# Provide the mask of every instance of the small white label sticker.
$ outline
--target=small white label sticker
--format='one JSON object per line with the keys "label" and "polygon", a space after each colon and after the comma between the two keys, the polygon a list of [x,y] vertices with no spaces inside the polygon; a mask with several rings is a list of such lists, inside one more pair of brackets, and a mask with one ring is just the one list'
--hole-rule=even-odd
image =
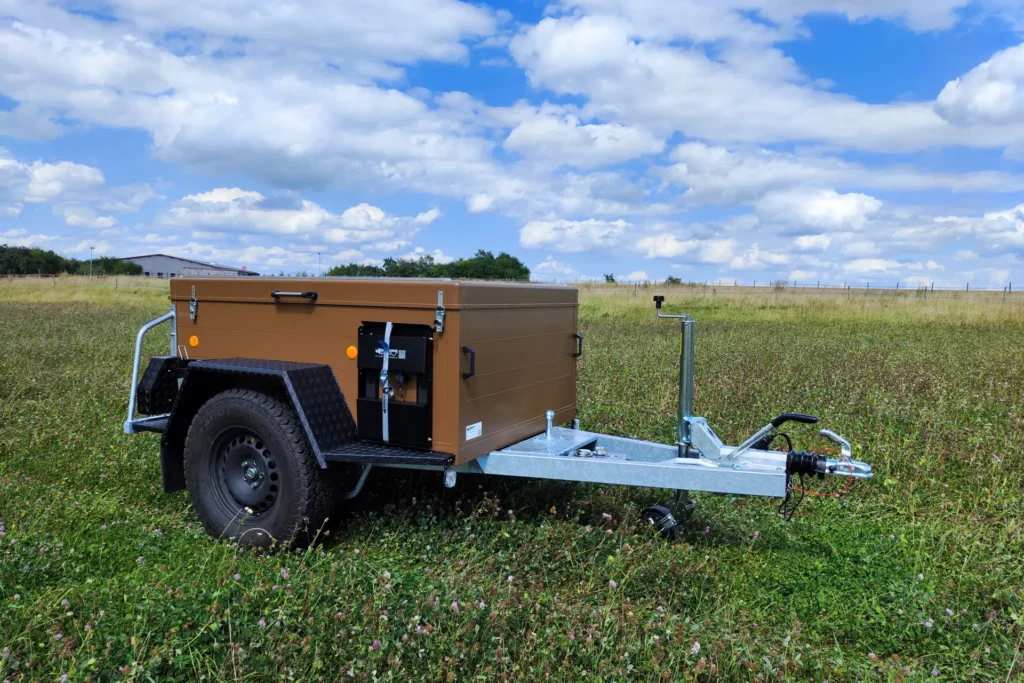
{"label": "small white label sticker", "polygon": [[467,426],[465,430],[465,435],[466,441],[469,441],[478,438],[482,435],[482,422],[478,422]]}

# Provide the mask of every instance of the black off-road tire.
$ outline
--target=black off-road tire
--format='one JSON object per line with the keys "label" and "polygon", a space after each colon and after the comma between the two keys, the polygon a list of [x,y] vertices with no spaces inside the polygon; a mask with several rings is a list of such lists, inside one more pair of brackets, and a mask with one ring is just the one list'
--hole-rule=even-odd
{"label": "black off-road tire", "polygon": [[231,389],[215,395],[198,410],[189,428],[185,443],[184,467],[186,483],[197,516],[211,536],[235,540],[242,545],[267,548],[277,545],[304,546],[316,538],[335,507],[335,488],[332,476],[320,467],[308,443],[298,418],[291,407],[266,393],[245,389]]}

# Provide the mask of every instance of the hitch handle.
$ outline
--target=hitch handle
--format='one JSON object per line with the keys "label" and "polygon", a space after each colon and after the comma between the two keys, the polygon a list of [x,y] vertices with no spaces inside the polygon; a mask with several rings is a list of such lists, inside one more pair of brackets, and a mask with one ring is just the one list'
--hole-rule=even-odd
{"label": "hitch handle", "polygon": [[772,427],[777,428],[787,422],[792,421],[804,424],[816,424],[818,421],[818,417],[810,415],[797,413],[782,413],[771,421]]}

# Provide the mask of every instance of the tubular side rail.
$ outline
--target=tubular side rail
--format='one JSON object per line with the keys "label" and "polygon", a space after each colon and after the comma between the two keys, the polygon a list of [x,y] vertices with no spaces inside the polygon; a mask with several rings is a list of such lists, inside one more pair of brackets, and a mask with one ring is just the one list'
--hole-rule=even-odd
{"label": "tubular side rail", "polygon": [[[133,366],[127,417],[123,426],[125,434],[135,434],[135,412],[143,341],[147,333],[152,329],[166,322],[175,320],[176,315],[174,306],[172,305],[169,312],[143,325],[137,334],[134,352]],[[172,323],[171,338],[171,354],[177,353],[174,340],[176,331]]]}

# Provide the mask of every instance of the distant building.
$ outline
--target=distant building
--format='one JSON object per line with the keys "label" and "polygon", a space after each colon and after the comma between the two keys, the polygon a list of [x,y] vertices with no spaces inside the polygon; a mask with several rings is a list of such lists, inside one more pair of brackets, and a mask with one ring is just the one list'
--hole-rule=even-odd
{"label": "distant building", "polygon": [[166,279],[176,277],[235,277],[258,276],[257,272],[247,270],[245,267],[239,268],[224,265],[208,263],[164,254],[150,254],[123,258],[118,260],[135,263],[142,267],[144,276],[149,277]]}

